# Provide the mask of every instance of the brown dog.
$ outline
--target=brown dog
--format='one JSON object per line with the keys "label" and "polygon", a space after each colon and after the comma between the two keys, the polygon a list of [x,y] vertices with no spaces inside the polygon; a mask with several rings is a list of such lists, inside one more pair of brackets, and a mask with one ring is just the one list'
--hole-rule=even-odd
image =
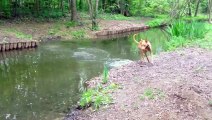
{"label": "brown dog", "polygon": [[[142,40],[142,39],[138,42],[137,40],[136,42],[135,36],[138,34],[134,34],[133,37],[134,42],[137,44],[140,51],[141,57],[141,61],[145,60],[144,59],[144,57],[146,57],[148,62],[151,63],[153,63],[152,56],[152,50],[151,43],[147,40]],[[151,58],[151,62],[149,59],[147,55],[147,52],[150,52]]]}

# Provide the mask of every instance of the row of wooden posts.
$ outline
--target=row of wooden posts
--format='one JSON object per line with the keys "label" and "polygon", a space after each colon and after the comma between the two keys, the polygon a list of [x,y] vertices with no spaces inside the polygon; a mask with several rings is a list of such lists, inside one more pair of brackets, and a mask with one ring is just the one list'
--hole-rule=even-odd
{"label": "row of wooden posts", "polygon": [[19,42],[5,43],[0,43],[0,51],[2,52],[12,50],[20,49],[33,48],[37,47],[39,43],[38,41],[23,41],[25,42],[21,41],[23,42]]}

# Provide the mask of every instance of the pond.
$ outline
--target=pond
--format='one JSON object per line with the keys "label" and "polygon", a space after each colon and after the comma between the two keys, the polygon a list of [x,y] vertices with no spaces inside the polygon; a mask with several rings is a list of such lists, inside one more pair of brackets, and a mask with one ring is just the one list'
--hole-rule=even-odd
{"label": "pond", "polygon": [[[83,89],[83,82],[101,74],[105,63],[112,60],[139,60],[139,55],[135,51],[135,46],[132,40],[132,35],[126,35],[128,36],[117,38],[111,38],[111,40],[94,40],[96,41],[86,40],[77,42],[65,41],[49,42],[41,45],[36,49],[0,53],[0,119],[35,120],[53,120],[57,118],[62,118],[67,111],[71,108],[71,106],[76,104],[80,97],[80,94]],[[138,33],[141,38],[146,38],[152,42],[154,54],[156,54],[162,51],[164,47],[164,42],[168,39],[165,33],[159,29],[152,29],[147,31]]]}

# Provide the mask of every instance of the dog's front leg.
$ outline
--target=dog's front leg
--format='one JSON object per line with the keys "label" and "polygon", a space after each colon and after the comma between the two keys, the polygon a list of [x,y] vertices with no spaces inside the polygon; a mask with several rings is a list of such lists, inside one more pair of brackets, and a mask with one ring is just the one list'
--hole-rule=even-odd
{"label": "dog's front leg", "polygon": [[151,62],[148,57],[146,52],[144,53],[146,58],[149,63],[151,63]]}
{"label": "dog's front leg", "polygon": [[141,62],[144,62],[144,52],[142,51],[140,51],[141,58]]}

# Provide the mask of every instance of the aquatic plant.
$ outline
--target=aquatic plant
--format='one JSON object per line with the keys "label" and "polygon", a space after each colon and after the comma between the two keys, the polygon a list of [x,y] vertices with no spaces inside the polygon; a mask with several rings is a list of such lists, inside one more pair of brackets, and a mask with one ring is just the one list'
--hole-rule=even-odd
{"label": "aquatic plant", "polygon": [[108,78],[109,72],[108,68],[105,64],[104,66],[103,75],[102,83],[105,84],[108,82]]}

